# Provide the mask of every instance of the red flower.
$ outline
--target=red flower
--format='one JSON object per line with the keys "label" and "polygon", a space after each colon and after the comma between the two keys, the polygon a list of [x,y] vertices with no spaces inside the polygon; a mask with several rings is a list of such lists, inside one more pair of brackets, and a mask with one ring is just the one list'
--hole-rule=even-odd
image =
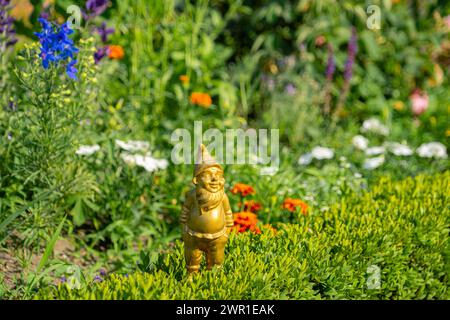
{"label": "red flower", "polygon": [[[244,210],[247,211],[255,213],[256,212],[260,210],[261,210],[262,207],[261,204],[253,200],[248,200],[244,202]],[[240,207],[240,204],[239,205]]]}

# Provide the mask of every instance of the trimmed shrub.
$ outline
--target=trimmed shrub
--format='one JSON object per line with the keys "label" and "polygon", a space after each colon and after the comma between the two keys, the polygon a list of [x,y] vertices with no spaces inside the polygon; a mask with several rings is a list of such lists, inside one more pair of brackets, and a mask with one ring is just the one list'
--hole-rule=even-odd
{"label": "trimmed shrub", "polygon": [[348,196],[325,212],[314,211],[297,225],[279,225],[277,234],[263,228],[262,235],[248,233],[231,235],[223,268],[188,277],[185,270],[182,244],[179,240],[170,252],[159,256],[150,273],[137,273],[127,276],[113,274],[101,283],[93,283],[79,290],[69,289],[67,285],[43,289],[37,294],[36,299],[449,299],[449,229],[450,217],[448,203],[450,192],[450,172],[439,175],[409,178],[400,182],[394,182],[388,178],[382,178],[371,190],[359,195]]}

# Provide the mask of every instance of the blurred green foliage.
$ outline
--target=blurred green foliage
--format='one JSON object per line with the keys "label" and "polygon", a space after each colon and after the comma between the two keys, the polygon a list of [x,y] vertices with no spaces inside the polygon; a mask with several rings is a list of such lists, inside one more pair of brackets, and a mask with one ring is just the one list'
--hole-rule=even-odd
{"label": "blurred green foliage", "polygon": [[[86,250],[113,271],[133,272],[141,251],[141,270],[153,270],[158,248],[167,246],[180,235],[178,220],[183,194],[191,187],[192,165],[169,166],[167,170],[151,172],[124,162],[115,139],[149,141],[152,156],[169,160],[173,144],[170,139],[173,129],[183,128],[193,131],[193,121],[201,119],[204,128],[276,128],[280,130],[281,167],[275,176],[260,176],[259,167],[226,165],[227,190],[240,181],[251,184],[257,192],[252,198],[262,204],[261,223],[292,222],[275,239],[263,234],[261,242],[253,235],[235,236],[230,252],[233,256],[227,268],[239,264],[235,250],[241,250],[257,270],[257,279],[261,278],[261,269],[270,272],[274,285],[265,289],[259,280],[255,284],[244,278],[241,287],[224,288],[219,297],[275,297],[300,297],[288,287],[298,284],[307,288],[301,298],[367,297],[444,298],[446,293],[442,286],[449,278],[434,275],[429,279],[413,270],[419,258],[425,271],[435,272],[441,265],[437,253],[416,239],[426,237],[441,239],[428,228],[408,229],[401,234],[396,225],[410,226],[410,220],[395,205],[414,212],[417,221],[444,230],[441,224],[445,206],[417,200],[412,207],[407,207],[408,196],[415,200],[419,191],[440,200],[444,193],[429,180],[448,181],[448,160],[386,155],[385,165],[373,171],[362,168],[366,155],[352,147],[351,138],[360,132],[361,123],[368,118],[377,117],[391,132],[385,137],[367,133],[371,146],[397,141],[416,147],[425,142],[438,141],[449,146],[449,101],[450,33],[443,20],[450,12],[448,0],[414,1],[298,0],[294,1],[238,0],[183,1],[179,0],[114,0],[102,15],[82,25],[73,37],[80,43],[92,37],[82,51],[86,65],[93,48],[112,44],[122,46],[126,56],[121,60],[105,59],[95,66],[91,62],[84,80],[69,87],[57,74],[45,78],[38,60],[30,57],[22,58],[27,44],[37,42],[33,32],[39,29],[37,18],[43,11],[49,12],[51,20],[67,20],[67,6],[75,3],[84,9],[85,1],[58,0],[48,8],[42,9],[43,1],[37,0],[28,22],[20,18],[15,25],[21,40],[13,50],[0,57],[0,244],[3,249],[17,247],[39,255],[46,248],[63,216],[68,216],[60,235],[75,242],[77,251]],[[319,246],[304,227],[316,224],[314,237],[328,241],[306,266],[302,260],[288,260],[298,270],[310,270],[309,275],[276,279],[278,259],[265,269],[266,258],[255,254],[260,246],[292,246],[293,241]],[[356,28],[358,50],[343,111],[334,120],[324,111],[325,97],[329,89],[333,111],[342,97],[345,80],[343,76],[352,26]],[[118,276],[110,284],[125,288],[121,297],[174,297],[168,292],[142,292],[129,284],[138,281],[155,281],[173,289],[180,285],[172,278],[136,275],[128,282]],[[368,254],[376,253],[385,272],[386,290],[379,295],[361,291],[365,269],[372,261]],[[332,240],[347,248],[352,242],[353,254],[368,249],[360,266],[354,260],[348,267],[356,277],[350,281],[345,268],[339,266]],[[298,165],[298,157],[318,145],[332,147],[337,153],[331,161],[316,161],[307,167]],[[279,207],[287,196],[301,198],[309,204],[314,214],[307,217],[293,214],[288,217]],[[384,176],[397,180],[421,173],[436,174],[431,178],[408,179],[380,190],[395,198],[390,205],[371,183]],[[412,114],[410,95],[417,87],[429,95],[428,109],[418,117]],[[391,231],[386,239],[379,233],[362,237],[338,222],[337,217],[370,228],[357,231],[369,233],[372,227]],[[371,30],[366,26],[369,5],[380,6],[381,30]],[[191,92],[202,92],[211,95],[212,104],[208,109],[190,103]],[[326,78],[328,45],[332,45],[337,71],[330,83]],[[105,45],[95,30],[103,22],[116,29]],[[78,146],[99,144],[101,150],[89,156],[75,155]],[[48,274],[63,274],[69,266],[53,263]],[[107,298],[94,290],[68,294]],[[353,208],[351,218],[341,211],[345,201]],[[325,227],[332,224],[342,237],[338,239]],[[371,241],[380,242],[389,254],[384,261],[383,252]],[[77,266],[75,281],[79,287],[82,276],[81,267]],[[357,209],[368,214],[369,222],[356,215]],[[181,260],[177,260],[176,278],[182,275]],[[237,197],[230,197],[234,211],[239,209]],[[180,259],[180,244],[170,259]],[[297,253],[303,257],[309,250],[302,246]],[[160,275],[165,273],[162,260],[157,268]],[[182,291],[182,297],[193,297],[191,291]],[[28,75],[28,88],[23,87],[24,74]],[[200,297],[212,297],[205,288]],[[399,243],[410,244],[402,253]],[[404,286],[395,290],[395,280]],[[311,238],[299,240],[297,233]],[[41,277],[39,285],[51,280]],[[429,291],[422,289],[428,279]],[[363,199],[352,195],[364,192]],[[368,206],[359,205],[364,198]],[[334,266],[323,275],[329,264]]]}

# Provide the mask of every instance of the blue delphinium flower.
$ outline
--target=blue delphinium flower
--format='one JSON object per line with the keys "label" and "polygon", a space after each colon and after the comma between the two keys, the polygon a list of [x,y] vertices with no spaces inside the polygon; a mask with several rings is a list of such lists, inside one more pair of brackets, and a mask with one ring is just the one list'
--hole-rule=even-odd
{"label": "blue delphinium flower", "polygon": [[67,24],[60,25],[54,24],[42,18],[37,19],[41,24],[42,28],[41,32],[35,34],[39,39],[41,46],[41,50],[40,55],[44,69],[48,69],[51,64],[56,64],[71,59],[66,66],[66,72],[69,77],[76,80],[77,69],[74,67],[77,62],[75,56],[79,51],[75,46],[73,40],[68,37],[73,33],[73,32]]}
{"label": "blue delphinium flower", "polygon": [[77,62],[77,60],[71,60],[68,64],[66,68],[66,72],[69,77],[75,80],[77,80],[77,74],[78,70],[74,67]]}

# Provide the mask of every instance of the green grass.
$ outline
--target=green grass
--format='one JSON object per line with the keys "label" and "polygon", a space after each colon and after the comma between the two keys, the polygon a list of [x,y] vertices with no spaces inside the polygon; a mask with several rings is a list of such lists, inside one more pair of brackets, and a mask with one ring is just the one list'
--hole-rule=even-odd
{"label": "green grass", "polygon": [[[40,299],[449,299],[450,240],[449,235],[450,213],[448,205],[450,192],[450,172],[438,175],[416,177],[397,182],[384,177],[368,191],[359,196],[355,195],[346,196],[340,203],[323,212],[313,210],[310,215],[296,225],[279,225],[277,235],[266,230],[261,236],[248,233],[231,236],[227,249],[227,257],[223,269],[203,272],[190,280],[187,276],[184,265],[182,243],[178,242],[170,252],[160,256],[149,273],[135,273],[128,276],[113,274],[101,283],[93,283],[79,290],[71,289],[64,285],[42,289],[35,298]],[[368,289],[367,283],[374,274],[374,266],[380,270],[380,289]]]}

